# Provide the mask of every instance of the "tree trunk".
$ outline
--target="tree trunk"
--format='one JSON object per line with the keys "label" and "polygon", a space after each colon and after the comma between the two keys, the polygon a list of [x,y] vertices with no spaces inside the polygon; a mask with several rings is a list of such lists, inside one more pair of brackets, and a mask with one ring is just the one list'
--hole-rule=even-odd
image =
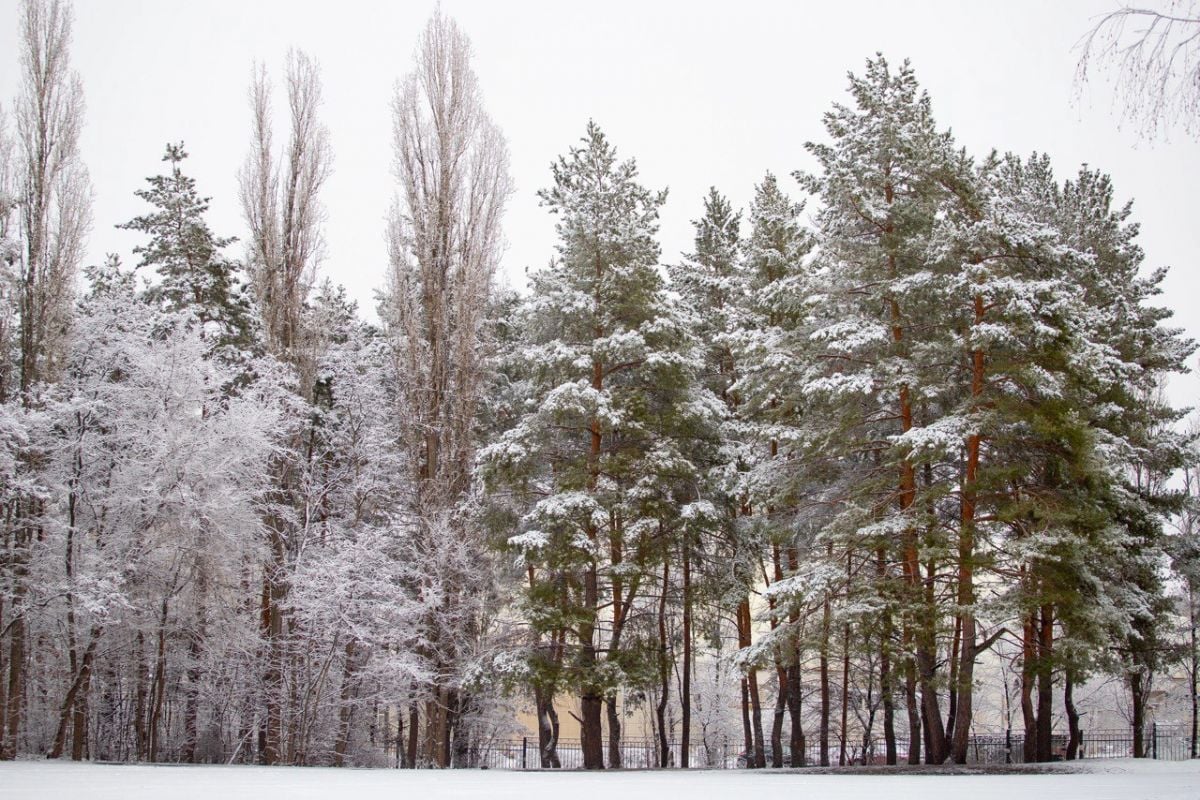
{"label": "tree trunk", "polygon": [[1041,618],[1039,632],[1039,655],[1037,717],[1037,761],[1048,762],[1052,756],[1052,714],[1053,698],[1052,683],[1053,625],[1054,613],[1052,605],[1042,605],[1041,610]]}
{"label": "tree trunk", "polygon": [[788,689],[788,709],[790,728],[790,762],[792,767],[799,767],[806,766],[806,744],[802,718],[802,683],[801,666],[797,655],[797,661],[787,669]]}
{"label": "tree trunk", "polygon": [[271,527],[283,523],[269,521],[271,560],[264,573],[261,611],[263,634],[266,641],[266,666],[263,677],[263,690],[266,708],[265,713],[264,746],[261,755],[263,765],[274,765],[280,762],[282,755],[282,697],[283,687],[282,664],[282,622],[277,601],[280,591],[281,576],[275,575],[283,563],[281,534]]}
{"label": "tree trunk", "polygon": [[144,634],[138,630],[135,641],[135,647],[134,660],[137,666],[136,675],[135,701],[133,715],[137,753],[137,759],[142,760],[148,759],[149,749],[149,739],[146,721],[148,708],[148,695],[147,682],[148,666],[146,662]]}
{"label": "tree trunk", "polygon": [[414,770],[417,766],[418,756],[419,730],[419,707],[417,701],[412,701],[409,706],[408,739],[406,749],[406,767]]}
{"label": "tree trunk", "polygon": [[616,694],[610,694],[605,699],[605,703],[608,727],[608,768],[618,769],[623,766],[622,754],[620,746],[621,738],[621,723]]}
{"label": "tree trunk", "polygon": [[1067,669],[1064,679],[1064,707],[1068,722],[1069,738],[1066,755],[1066,760],[1077,760],[1082,740],[1082,732],[1080,728],[1080,715],[1074,703],[1073,694],[1074,683],[1071,671]]}
{"label": "tree trunk", "polygon": [[[889,605],[883,609],[879,638],[880,687],[883,709],[883,727],[885,742],[885,764],[894,766],[897,762],[897,749],[895,727],[895,692],[894,679],[891,662],[891,650],[893,630],[892,612]],[[876,554],[876,579],[882,592],[886,588],[887,568],[884,547],[880,547]]]}
{"label": "tree trunk", "polygon": [[948,662],[949,666],[948,697],[948,709],[946,717],[946,738],[951,744],[951,755],[953,755],[954,728],[956,721],[956,711],[958,698],[957,681],[962,641],[962,621],[960,615],[954,614],[954,626]]}
{"label": "tree trunk", "polygon": [[1037,673],[1036,612],[1030,612],[1024,623],[1021,699],[1021,706],[1024,732],[1022,757],[1025,763],[1037,762],[1037,720],[1032,699]]}
{"label": "tree trunk", "polygon": [[926,741],[926,764],[942,764],[947,756],[946,740],[936,686],[936,658],[931,630],[927,630],[920,638],[917,655],[918,672],[921,691],[922,720]]}
{"label": "tree trunk", "polygon": [[[965,467],[963,480],[958,550],[957,622],[961,632],[960,658],[952,685],[955,695],[955,707],[953,717],[952,756],[956,763],[965,765],[973,710],[973,672],[976,655],[976,630],[974,580],[975,536],[978,475],[980,463],[982,437],[977,431],[967,437]],[[983,350],[977,348],[972,351],[972,409],[976,410],[982,407],[985,376],[985,362]],[[973,299],[974,325],[983,325],[985,313],[983,297],[977,293]]]}
{"label": "tree trunk", "polygon": [[685,535],[682,556],[682,601],[683,605],[682,616],[682,639],[683,655],[680,700],[681,709],[680,754],[680,768],[687,769],[690,765],[691,701],[692,639],[692,608],[691,585],[690,542]]}
{"label": "tree trunk", "polygon": [[[762,713],[757,668],[751,665],[747,673],[746,679],[750,708],[750,727],[753,738],[753,748],[748,754],[748,762],[753,763],[755,768],[765,768],[766,764],[765,746],[762,723]],[[744,648],[752,645],[752,620],[749,599],[745,597],[739,607],[740,644]]]}
{"label": "tree trunk", "polygon": [[820,686],[819,756],[819,765],[825,767],[830,765],[829,756],[829,742],[831,705],[829,671],[829,653],[831,610],[828,595],[826,595],[823,606],[823,611],[819,658]]}
{"label": "tree trunk", "polygon": [[[914,656],[908,655],[905,661],[905,691],[906,713],[909,731],[907,764],[916,765],[921,763],[922,734],[919,707],[917,698],[916,666]],[[907,644],[911,642],[911,635],[906,631],[904,635]]]}
{"label": "tree trunk", "polygon": [[747,678],[750,695],[752,720],[754,737],[754,759],[755,767],[761,769],[766,767],[766,754],[762,720],[762,709],[757,668],[750,668]]}
{"label": "tree trunk", "polygon": [[1198,678],[1200,678],[1200,650],[1198,650],[1198,633],[1197,594],[1195,585],[1189,579],[1188,586],[1190,647],[1189,652],[1190,667],[1189,672],[1189,681],[1191,701],[1191,730],[1189,756],[1192,760],[1197,758],[1200,745],[1200,700],[1200,687],[1198,687]]}
{"label": "tree trunk", "polygon": [[883,727],[885,743],[885,764],[890,765],[897,765],[897,744],[895,728],[895,707],[893,678],[887,641],[890,635],[887,631],[890,627],[885,619],[885,634],[881,637],[880,658],[880,674],[881,696],[883,711]]}
{"label": "tree trunk", "polygon": [[61,758],[64,752],[69,723],[73,724],[72,733],[72,760],[82,760],[85,747],[86,724],[81,725],[79,720],[81,715],[86,719],[86,698],[89,687],[94,657],[99,639],[100,629],[93,627],[89,643],[80,661],[79,668],[66,695],[60,711],[60,717],[52,747],[48,757],[54,759]]}
{"label": "tree trunk", "polygon": [[669,767],[671,759],[666,714],[670,693],[668,647],[666,621],[667,593],[669,578],[669,560],[664,560],[658,613],[659,661],[659,697],[656,709],[656,722],[659,741],[659,766],[663,768]]}
{"label": "tree trunk", "polygon": [[196,619],[197,628],[189,638],[189,664],[186,672],[188,684],[185,700],[185,736],[180,760],[189,763],[196,763],[197,755],[199,702],[199,692],[202,673],[199,662],[202,656],[202,644],[206,635],[206,624],[204,607],[206,602],[206,581],[202,574],[198,580]]}
{"label": "tree trunk", "polygon": [[356,678],[357,668],[355,640],[350,639],[344,649],[343,675],[342,675],[337,735],[334,747],[334,767],[343,767],[348,748],[355,701],[357,695],[358,683]]}
{"label": "tree trunk", "polygon": [[849,683],[850,651],[849,647],[850,639],[850,626],[846,624],[843,631],[843,654],[839,740],[839,766],[846,766],[847,762],[848,732],[848,705],[850,688]]}
{"label": "tree trunk", "polygon": [[784,766],[782,734],[784,720],[787,713],[787,706],[789,690],[789,685],[787,669],[781,664],[776,663],[777,693],[772,722],[771,735],[771,767],[778,768]]}
{"label": "tree trunk", "polygon": [[166,627],[168,612],[168,599],[164,597],[161,604],[159,621],[154,675],[151,687],[151,698],[147,726],[149,741],[148,761],[156,763],[160,755],[161,735],[160,720],[165,700],[166,680]]}
{"label": "tree trunk", "polygon": [[1146,758],[1144,739],[1145,719],[1145,683],[1143,673],[1136,670],[1128,673],[1128,679],[1131,697],[1133,738],[1133,758]]}
{"label": "tree trunk", "polygon": [[18,616],[10,623],[9,638],[9,671],[7,689],[6,723],[7,727],[5,740],[0,750],[0,757],[6,760],[15,759],[18,753],[25,679],[24,673],[26,656],[25,650],[26,628],[22,610],[16,600],[24,592],[13,588],[14,601],[11,605]]}
{"label": "tree trunk", "polygon": [[534,690],[538,720],[539,734],[539,760],[542,768],[560,768],[561,764],[557,751],[557,746],[559,734],[559,721],[553,702],[553,692],[535,685]]}

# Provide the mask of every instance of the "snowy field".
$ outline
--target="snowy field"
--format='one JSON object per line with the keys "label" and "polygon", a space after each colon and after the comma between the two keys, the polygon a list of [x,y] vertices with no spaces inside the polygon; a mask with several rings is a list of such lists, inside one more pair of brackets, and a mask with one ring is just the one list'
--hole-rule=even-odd
{"label": "snowy field", "polygon": [[549,772],[344,770],[326,768],[106,765],[34,762],[0,763],[0,798],[60,798],[108,800],[189,800],[346,798],[350,800],[394,800],[401,798],[472,800],[690,800],[779,796],[804,800],[922,800],[950,796],[976,800],[1196,800],[1200,797],[1200,762],[1162,762],[1117,760],[1085,763],[1082,772],[1069,773],[1061,769],[1041,774],[978,775],[812,774],[765,771],[627,772],[615,773]]}

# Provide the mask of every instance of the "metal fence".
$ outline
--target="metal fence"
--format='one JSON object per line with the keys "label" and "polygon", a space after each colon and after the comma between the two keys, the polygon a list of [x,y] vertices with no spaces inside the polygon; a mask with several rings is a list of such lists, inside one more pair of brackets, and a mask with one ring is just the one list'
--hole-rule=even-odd
{"label": "metal fence", "polygon": [[[512,770],[541,769],[543,764],[537,739],[525,739],[491,741],[471,754],[471,767]],[[977,765],[1019,764],[1024,761],[1024,734],[1008,732],[973,736],[969,741],[967,763]],[[689,767],[703,769],[732,769],[752,767],[754,758],[739,741],[691,742],[689,749]],[[1145,729],[1143,740],[1144,757],[1163,760],[1185,760],[1191,757],[1192,745],[1189,728],[1154,724]],[[1131,729],[1084,730],[1078,757],[1084,759],[1124,758],[1134,756],[1134,735]],[[659,741],[654,739],[623,739],[620,745],[621,767],[627,769],[650,769],[663,767]],[[845,765],[882,765],[886,763],[886,745],[880,737],[866,741],[846,742]],[[556,749],[559,769],[580,769],[583,763],[581,742],[577,739],[560,739]],[[821,763],[819,743],[807,740],[803,758],[794,759],[786,743],[783,749],[783,767],[815,766]],[[1052,760],[1065,760],[1067,751],[1067,735],[1055,733],[1051,741]],[[670,742],[665,767],[678,767],[681,762],[680,743]],[[840,741],[830,741],[827,761],[837,767],[842,760],[842,747]],[[907,740],[896,740],[897,764],[906,764],[908,757]],[[772,767],[773,753],[768,743],[765,754],[767,767]],[[603,747],[606,765],[612,765],[606,740]]]}

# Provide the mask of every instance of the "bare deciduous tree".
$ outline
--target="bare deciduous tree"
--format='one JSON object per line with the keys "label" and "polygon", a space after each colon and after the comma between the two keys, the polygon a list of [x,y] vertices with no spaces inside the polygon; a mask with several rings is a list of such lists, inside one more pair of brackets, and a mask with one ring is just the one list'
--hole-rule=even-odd
{"label": "bare deciduous tree", "polygon": [[316,267],[323,255],[323,210],[318,196],[329,174],[332,158],[327,132],[317,115],[323,98],[318,64],[305,53],[292,50],[287,56],[286,79],[290,137],[280,159],[274,152],[271,113],[271,91],[267,70],[260,65],[255,70],[250,91],[253,126],[252,149],[239,176],[240,199],[250,232],[248,260],[252,283],[263,314],[269,345],[275,353],[301,370],[302,388],[311,384],[312,343],[300,325],[304,303],[314,282]]}
{"label": "bare deciduous tree", "polygon": [[1096,64],[1114,71],[1113,81],[1125,118],[1137,124],[1146,136],[1154,135],[1162,128],[1179,124],[1188,135],[1200,132],[1200,4],[1193,0],[1170,0],[1162,10],[1124,6],[1101,16],[1082,38],[1079,47],[1081,54],[1076,67],[1076,83],[1081,86],[1088,81]]}
{"label": "bare deciduous tree", "polygon": [[[477,407],[482,398],[484,361],[483,328],[487,303],[502,245],[500,221],[510,189],[506,143],[482,107],[468,40],[453,21],[435,12],[417,46],[415,70],[398,84],[392,104],[394,163],[398,192],[388,226],[390,268],[389,289],[382,313],[394,348],[400,428],[413,469],[410,515],[420,548],[429,562],[465,568],[462,556],[481,558],[485,548],[464,526],[461,515],[454,513],[466,496],[471,480]],[[440,575],[435,588],[441,599],[430,607],[426,655],[437,678],[427,703],[425,759],[442,766],[449,762],[452,721],[461,702],[453,677],[462,653],[462,637],[470,635],[472,614],[462,605],[480,597],[466,573]]]}
{"label": "bare deciduous tree", "polygon": [[[280,157],[274,151],[269,77],[264,66],[256,66],[250,92],[253,126],[252,147],[239,177],[240,200],[250,233],[247,258],[252,284],[263,319],[267,346],[273,354],[296,369],[301,397],[313,401],[319,334],[304,324],[305,307],[322,251],[322,210],[318,195],[330,171],[331,155],[327,133],[318,116],[322,95],[319,67],[308,55],[294,50],[288,53],[285,78],[291,135]],[[305,507],[302,490],[304,472],[305,432],[297,425],[293,439],[272,464],[275,488],[268,497],[266,519],[269,557],[264,569],[262,600],[263,635],[267,643],[264,689],[266,697],[264,762],[273,763],[283,760],[284,676],[288,630],[283,618],[290,580],[288,570],[302,538],[297,530],[309,516],[296,511]]]}
{"label": "bare deciduous tree", "polygon": [[[22,7],[19,38],[21,71],[19,95],[15,103],[16,139],[13,177],[19,221],[15,265],[16,306],[19,323],[17,366],[22,403],[29,405],[36,383],[53,378],[66,342],[65,335],[74,298],[73,287],[91,217],[90,183],[78,153],[84,106],[81,82],[68,65],[73,13],[62,0],[27,0]],[[22,730],[25,687],[29,549],[33,543],[41,499],[18,495],[12,497],[5,534],[6,566],[9,646],[7,665],[4,705],[4,732],[0,756],[14,756]]]}

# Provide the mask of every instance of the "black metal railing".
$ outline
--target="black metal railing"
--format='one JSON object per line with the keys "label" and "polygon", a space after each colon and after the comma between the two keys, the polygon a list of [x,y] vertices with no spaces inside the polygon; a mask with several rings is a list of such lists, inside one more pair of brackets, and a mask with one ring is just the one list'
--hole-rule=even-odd
{"label": "black metal railing", "polygon": [[[553,764],[543,761],[536,738],[495,740],[471,752],[469,767],[512,770],[554,768]],[[967,763],[978,765],[1020,764],[1024,762],[1024,734],[1006,731],[972,736],[968,745]],[[721,740],[716,742],[692,742],[689,747],[689,767],[703,769],[732,769],[753,767],[755,754],[746,752],[740,742]],[[682,764],[680,743],[669,742],[665,762],[657,739],[622,739],[620,746],[620,767],[627,769],[677,768]],[[1153,724],[1146,727],[1143,737],[1143,757],[1164,760],[1187,760],[1192,752],[1189,728]],[[1077,757],[1083,759],[1126,758],[1135,756],[1135,738],[1132,729],[1084,730]],[[887,762],[886,747],[882,737],[846,743],[844,754],[840,741],[829,742],[828,757],[829,766],[883,765]],[[579,739],[559,739],[556,749],[557,769],[579,769],[583,767],[582,748]],[[784,745],[781,758],[783,767],[819,766],[821,760],[819,743],[809,740],[805,744],[803,758],[793,758],[789,747]],[[1054,733],[1051,740],[1051,761],[1067,759],[1068,736],[1062,733]],[[897,740],[896,745],[896,762],[904,765],[908,759],[907,741]],[[773,767],[773,749],[768,745],[765,752],[766,766]],[[603,747],[606,766],[612,766],[607,740]]]}

